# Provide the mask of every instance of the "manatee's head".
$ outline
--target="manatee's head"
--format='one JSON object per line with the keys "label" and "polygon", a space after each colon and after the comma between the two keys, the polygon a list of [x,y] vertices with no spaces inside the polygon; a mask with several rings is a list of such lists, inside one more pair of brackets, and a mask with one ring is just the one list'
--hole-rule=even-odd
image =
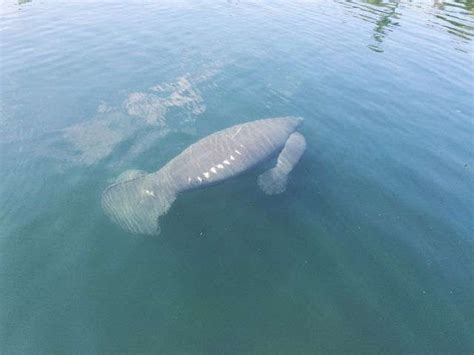
{"label": "manatee's head", "polygon": [[174,195],[167,193],[157,185],[155,176],[151,174],[146,175],[142,175],[128,180],[116,182],[105,189],[102,195],[102,206],[105,212],[110,218],[114,222],[124,229],[132,233],[155,235],[160,233],[158,218],[167,212],[175,198]]}
{"label": "manatee's head", "polygon": [[265,128],[268,129],[276,129],[280,131],[282,130],[287,133],[285,134],[290,134],[295,131],[296,131],[298,127],[302,124],[304,120],[302,117],[290,116],[286,116],[282,117],[278,117],[267,119],[266,121],[270,123],[270,127]]}
{"label": "manatee's head", "polygon": [[293,127],[294,131],[295,130],[304,122],[304,118],[297,116],[288,116],[287,119],[292,123],[290,123]]}

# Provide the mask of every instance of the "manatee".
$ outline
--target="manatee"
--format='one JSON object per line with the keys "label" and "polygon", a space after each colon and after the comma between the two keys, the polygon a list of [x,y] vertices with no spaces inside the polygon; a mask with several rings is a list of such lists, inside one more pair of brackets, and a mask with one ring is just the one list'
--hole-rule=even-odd
{"label": "manatee", "polygon": [[102,195],[102,207],[111,220],[127,231],[138,234],[160,234],[159,218],[167,212],[179,194],[189,190],[212,185],[233,177],[267,161],[279,153],[275,166],[264,172],[258,178],[258,186],[269,195],[285,192],[288,176],[301,157],[306,148],[306,141],[302,134],[296,131],[303,119],[296,117],[278,117],[258,120],[236,125],[212,134],[191,145],[156,172],[130,171],[122,173],[117,181],[105,189]]}

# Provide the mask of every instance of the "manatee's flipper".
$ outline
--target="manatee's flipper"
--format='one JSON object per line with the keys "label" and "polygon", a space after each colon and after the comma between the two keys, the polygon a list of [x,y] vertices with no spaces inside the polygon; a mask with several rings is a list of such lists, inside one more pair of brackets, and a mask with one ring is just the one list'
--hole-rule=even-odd
{"label": "manatee's flipper", "polygon": [[294,132],[287,140],[283,149],[278,156],[277,163],[274,167],[261,174],[258,178],[258,186],[267,194],[272,195],[284,192],[286,188],[288,175],[294,167],[297,164],[306,148],[306,142],[304,137],[299,132]]}
{"label": "manatee's flipper", "polygon": [[162,188],[156,184],[153,174],[139,175],[135,178],[120,181],[110,186],[103,192],[102,199],[102,205],[106,213],[112,220],[123,228],[133,233],[144,234],[159,234],[159,228],[158,219],[167,212],[176,198],[174,193]]}

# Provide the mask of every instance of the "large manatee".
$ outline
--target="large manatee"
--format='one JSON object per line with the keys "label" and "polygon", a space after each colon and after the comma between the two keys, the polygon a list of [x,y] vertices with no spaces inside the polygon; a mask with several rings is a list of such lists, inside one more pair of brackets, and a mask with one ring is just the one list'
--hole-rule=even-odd
{"label": "large manatee", "polygon": [[285,191],[287,177],[305,150],[306,144],[304,137],[296,131],[303,119],[294,117],[278,117],[243,123],[214,133],[194,143],[156,172],[150,174],[140,171],[122,173],[117,182],[106,188],[102,196],[102,205],[108,216],[116,223],[130,232],[144,234],[159,234],[158,218],[167,212],[179,193],[219,182],[239,174],[265,161],[279,153],[276,165],[259,176],[258,184],[266,194],[276,194]]}

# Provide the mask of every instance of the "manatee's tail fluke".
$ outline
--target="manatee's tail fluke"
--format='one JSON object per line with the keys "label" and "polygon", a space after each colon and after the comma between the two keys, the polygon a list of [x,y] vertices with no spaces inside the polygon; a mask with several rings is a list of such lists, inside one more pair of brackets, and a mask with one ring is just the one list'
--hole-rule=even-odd
{"label": "manatee's tail fluke", "polygon": [[159,234],[160,230],[158,221],[160,216],[165,215],[176,198],[175,194],[159,188],[154,182],[153,175],[139,175],[134,178],[118,182],[105,189],[102,196],[102,206],[107,215],[117,224],[126,230],[133,233],[155,235]]}
{"label": "manatee's tail fluke", "polygon": [[294,132],[287,140],[283,149],[279,155],[276,166],[262,173],[258,178],[258,186],[267,194],[272,195],[281,193],[285,191],[289,174],[300,159],[306,148],[306,142],[304,137],[299,132]]}

